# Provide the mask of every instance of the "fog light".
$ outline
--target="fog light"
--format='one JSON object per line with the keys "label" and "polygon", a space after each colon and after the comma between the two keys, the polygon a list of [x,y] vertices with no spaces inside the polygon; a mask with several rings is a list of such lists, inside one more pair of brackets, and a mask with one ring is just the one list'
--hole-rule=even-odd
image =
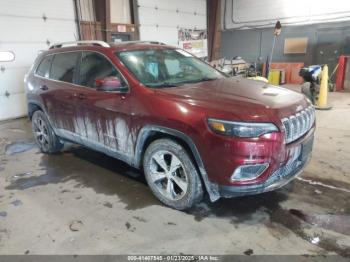
{"label": "fog light", "polygon": [[238,167],[234,172],[231,177],[231,180],[236,181],[243,181],[252,180],[258,177],[268,168],[269,164],[267,163],[262,163],[264,164],[247,165],[243,165]]}

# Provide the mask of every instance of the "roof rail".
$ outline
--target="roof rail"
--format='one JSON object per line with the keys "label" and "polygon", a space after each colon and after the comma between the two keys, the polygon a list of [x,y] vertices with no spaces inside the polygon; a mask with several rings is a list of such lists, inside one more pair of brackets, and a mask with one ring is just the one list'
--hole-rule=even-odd
{"label": "roof rail", "polygon": [[141,43],[150,44],[165,45],[166,45],[165,43],[157,41],[153,41],[141,40],[138,40],[134,41],[129,41],[115,42],[112,44],[139,44],[137,43],[143,44]]}
{"label": "roof rail", "polygon": [[88,40],[84,41],[76,41],[68,42],[56,43],[50,46],[49,49],[59,48],[72,46],[85,45],[95,45],[103,47],[109,47],[111,46],[107,43],[103,41],[95,40]]}

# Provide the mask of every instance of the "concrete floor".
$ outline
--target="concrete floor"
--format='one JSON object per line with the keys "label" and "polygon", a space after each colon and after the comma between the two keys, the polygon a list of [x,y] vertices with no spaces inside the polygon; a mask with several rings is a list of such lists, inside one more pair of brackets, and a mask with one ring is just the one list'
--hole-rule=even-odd
{"label": "concrete floor", "polygon": [[335,107],[330,111],[317,111],[317,127],[314,151],[312,161],[299,178],[280,190],[260,195],[231,199],[222,199],[215,203],[211,203],[207,200],[186,213],[173,210],[160,204],[151,193],[139,172],[118,161],[98,153],[80,147],[69,147],[61,155],[42,155],[32,142],[30,123],[26,118],[0,123],[0,254],[247,254],[337,254],[350,257],[350,93],[330,93],[330,102]]}

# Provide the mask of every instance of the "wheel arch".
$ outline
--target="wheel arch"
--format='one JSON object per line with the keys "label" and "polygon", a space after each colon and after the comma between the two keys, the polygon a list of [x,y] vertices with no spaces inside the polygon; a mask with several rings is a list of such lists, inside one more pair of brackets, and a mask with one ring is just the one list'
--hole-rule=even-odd
{"label": "wheel arch", "polygon": [[35,111],[41,110],[42,111],[45,113],[44,108],[43,110],[42,104],[41,106],[38,102],[32,101],[28,101],[28,115],[29,119],[32,119],[32,117]]}
{"label": "wheel arch", "polygon": [[142,167],[142,163],[144,154],[148,146],[154,141],[161,138],[166,138],[173,139],[184,147],[190,155],[192,159],[200,174],[202,182],[203,182],[208,193],[211,201],[215,201],[220,198],[217,184],[212,183],[210,182],[202,160],[199,152],[195,144],[191,138],[187,135],[177,130],[161,126],[147,125],[140,130],[137,140],[135,150],[134,166],[138,168]]}

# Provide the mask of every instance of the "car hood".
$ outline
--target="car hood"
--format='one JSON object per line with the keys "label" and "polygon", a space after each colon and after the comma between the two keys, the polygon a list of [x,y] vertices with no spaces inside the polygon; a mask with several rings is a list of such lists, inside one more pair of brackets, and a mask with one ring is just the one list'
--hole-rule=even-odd
{"label": "car hood", "polygon": [[169,95],[175,99],[179,99],[188,103],[195,105],[233,113],[238,116],[243,113],[256,116],[258,112],[261,115],[277,114],[282,117],[293,114],[307,106],[308,102],[302,94],[280,87],[267,84],[263,82],[245,79],[241,77],[233,77],[216,80],[203,82],[193,84],[188,84],[178,87],[161,89],[159,92]]}

